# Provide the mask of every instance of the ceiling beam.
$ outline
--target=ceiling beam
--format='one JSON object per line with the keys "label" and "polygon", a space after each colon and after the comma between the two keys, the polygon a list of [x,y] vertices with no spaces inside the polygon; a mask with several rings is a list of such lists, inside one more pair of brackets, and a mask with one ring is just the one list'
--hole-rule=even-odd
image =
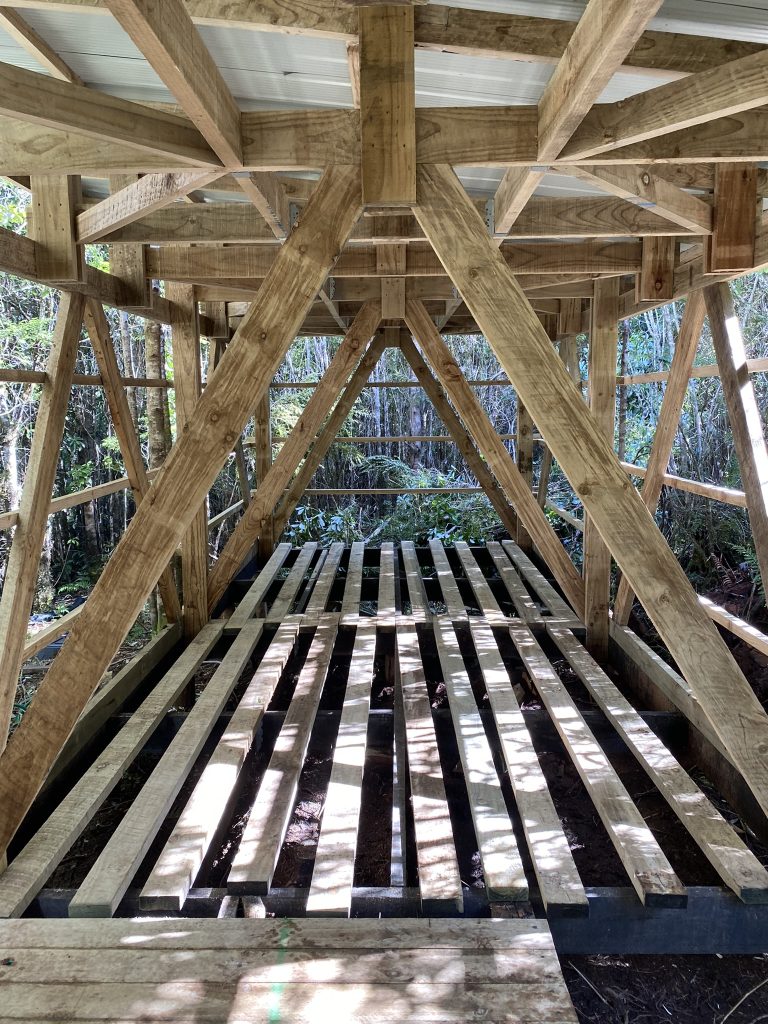
{"label": "ceiling beam", "polygon": [[21,17],[15,9],[3,6],[0,10],[0,29],[6,33],[23,49],[29,54],[54,78],[75,84],[84,85],[82,80],[38,33]]}

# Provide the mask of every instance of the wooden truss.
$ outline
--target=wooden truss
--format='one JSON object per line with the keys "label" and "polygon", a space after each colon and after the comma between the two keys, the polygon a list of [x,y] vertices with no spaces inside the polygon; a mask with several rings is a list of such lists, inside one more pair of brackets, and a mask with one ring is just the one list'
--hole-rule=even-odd
{"label": "wooden truss", "polygon": [[[768,720],[652,520],[706,308],[732,423],[760,563],[768,572],[768,458],[750,380],[746,361],[725,281],[768,263],[767,175],[756,164],[768,158],[768,49],[735,41],[684,37],[647,30],[660,0],[590,0],[579,25],[419,4],[348,6],[317,0],[297,4],[114,0],[74,2],[118,21],[180,105],[166,111],[88,89],[3,2],[0,15],[52,75],[0,66],[0,171],[32,190],[28,235],[0,231],[0,269],[63,289],[22,503],[0,521],[16,528],[1,609],[0,730],[4,738],[24,648],[23,638],[70,386],[104,386],[125,462],[137,512],[0,761],[0,851],[5,850],[113,656],[158,580],[169,620],[179,619],[193,644],[208,634],[206,624],[255,541],[270,551],[387,344],[399,347],[510,533],[541,556],[588,629],[588,646],[599,660],[638,596],[686,677],[699,719],[768,813]],[[358,101],[354,109],[241,111],[195,26],[209,24],[332,37],[347,42]],[[617,321],[686,294],[689,301],[642,496],[612,450]],[[179,436],[167,461],[151,483],[140,460],[102,304],[171,324]],[[535,107],[415,108],[413,55],[418,48],[552,63],[556,69]],[[268,398],[269,383],[295,335],[340,332],[345,339],[295,429],[271,465]],[[440,330],[484,333],[519,401],[519,455],[515,463],[442,339]],[[585,506],[585,575],[579,575],[544,514],[550,460],[556,459]],[[208,571],[205,500],[212,482],[233,449],[239,461],[242,499],[223,515],[243,514],[217,564]],[[674,78],[619,103],[597,104],[599,94],[622,66]],[[588,180],[603,195],[563,200],[533,195],[546,169]],[[469,196],[453,170],[465,164],[505,169],[493,201]],[[83,321],[99,361],[100,378],[80,381],[72,372]],[[254,494],[242,459],[242,430],[255,412],[259,463]],[[574,355],[574,337],[590,332],[589,391],[585,401]],[[112,274],[85,263],[84,245],[97,241],[110,246]],[[201,387],[199,334],[216,340],[215,368]],[[546,446],[538,496],[532,489],[533,438]],[[612,558],[623,574],[611,626],[608,590]],[[167,566],[180,547],[183,571],[181,602]],[[108,198],[85,194],[82,177],[107,179]],[[13,7],[45,8],[47,0],[24,0]],[[7,370],[4,380],[29,379]]]}

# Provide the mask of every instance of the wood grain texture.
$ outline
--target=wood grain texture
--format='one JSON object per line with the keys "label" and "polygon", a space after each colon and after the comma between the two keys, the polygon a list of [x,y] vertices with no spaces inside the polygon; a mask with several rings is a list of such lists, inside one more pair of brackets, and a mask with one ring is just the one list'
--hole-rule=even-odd
{"label": "wood grain texture", "polygon": [[753,164],[720,164],[715,169],[714,222],[712,236],[705,254],[706,267],[710,273],[717,273],[751,269],[755,263],[755,250],[757,217],[762,211],[762,201],[758,206],[757,187],[757,167]]}

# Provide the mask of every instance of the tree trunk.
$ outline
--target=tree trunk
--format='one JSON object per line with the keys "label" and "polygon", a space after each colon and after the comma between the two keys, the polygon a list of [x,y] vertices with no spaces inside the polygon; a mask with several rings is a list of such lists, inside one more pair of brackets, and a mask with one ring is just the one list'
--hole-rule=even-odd
{"label": "tree trunk", "polygon": [[[164,400],[166,395],[165,388],[147,388],[147,414],[149,457],[149,469],[153,470],[161,466],[167,454],[165,428]],[[147,321],[145,329],[145,359],[147,376],[151,378],[159,378],[163,376],[161,329],[158,323]]]}
{"label": "tree trunk", "polygon": [[[127,313],[121,312],[119,316],[121,345],[124,371],[125,376],[134,376],[135,372],[131,342],[130,325]],[[131,416],[135,428],[138,434],[138,412],[136,392],[136,388],[126,388],[126,395]]]}

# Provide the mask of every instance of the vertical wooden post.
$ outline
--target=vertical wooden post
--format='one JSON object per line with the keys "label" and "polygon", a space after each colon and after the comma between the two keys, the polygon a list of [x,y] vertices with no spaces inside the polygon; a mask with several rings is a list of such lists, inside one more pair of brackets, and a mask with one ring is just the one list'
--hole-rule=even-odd
{"label": "vertical wooden post", "polygon": [[38,176],[32,175],[30,179],[32,194],[32,213],[31,236],[38,242],[37,271],[41,279],[63,283],[79,281],[82,273],[82,254],[75,242],[75,218],[80,182],[79,176]]}
{"label": "vertical wooden post", "polygon": [[[589,406],[601,431],[613,447],[614,434],[619,303],[619,277],[595,280],[592,304],[589,356]],[[611,571],[611,554],[599,533],[591,516],[585,512],[584,546],[585,622],[587,629],[587,646],[594,657],[600,661],[607,656],[609,639],[609,614]]]}
{"label": "vertical wooden post", "polygon": [[81,295],[61,293],[54,335],[46,369],[46,381],[42,386],[35,427],[0,604],[0,648],[3,652],[0,661],[0,750],[5,747],[23,655],[29,617],[34,599],[36,581],[61,443],[72,379],[82,326],[84,301]]}
{"label": "vertical wooden post", "polygon": [[[272,466],[271,404],[270,390],[268,388],[257,405],[254,422],[255,462],[256,489],[262,484]],[[263,527],[258,540],[258,549],[260,558],[265,559],[271,555],[275,545],[275,532],[274,515],[271,511],[265,518]]]}
{"label": "vertical wooden post", "polygon": [[[171,326],[176,404],[177,441],[181,438],[194,412],[201,390],[200,340],[197,309],[193,286],[169,282],[166,287],[167,297],[171,305]],[[182,595],[182,619],[184,635],[189,638],[194,637],[208,620],[207,586],[208,554],[207,501],[204,501],[182,539],[181,547]]]}
{"label": "vertical wooden post", "polygon": [[747,163],[715,164],[715,176],[713,232],[705,249],[705,258],[708,273],[717,273],[750,270],[755,264],[756,225],[758,210],[757,181],[757,165]]}
{"label": "vertical wooden post", "polygon": [[[127,308],[145,308],[151,305],[151,289],[146,270],[146,260],[147,246],[131,244],[110,244],[109,249],[110,272],[121,280],[126,290],[126,297],[130,304]],[[115,175],[108,178],[111,193],[116,193],[139,179],[134,175]]]}
{"label": "vertical wooden post", "polygon": [[[533,489],[533,421],[518,394],[517,403],[516,457],[518,469],[529,488]],[[524,551],[531,552],[533,545],[530,536],[518,518],[517,531],[517,543]]]}
{"label": "vertical wooden post", "polygon": [[671,236],[647,236],[642,239],[642,248],[641,269],[636,278],[636,298],[637,302],[648,301],[664,302],[674,300],[674,272],[676,248],[676,239]]}

